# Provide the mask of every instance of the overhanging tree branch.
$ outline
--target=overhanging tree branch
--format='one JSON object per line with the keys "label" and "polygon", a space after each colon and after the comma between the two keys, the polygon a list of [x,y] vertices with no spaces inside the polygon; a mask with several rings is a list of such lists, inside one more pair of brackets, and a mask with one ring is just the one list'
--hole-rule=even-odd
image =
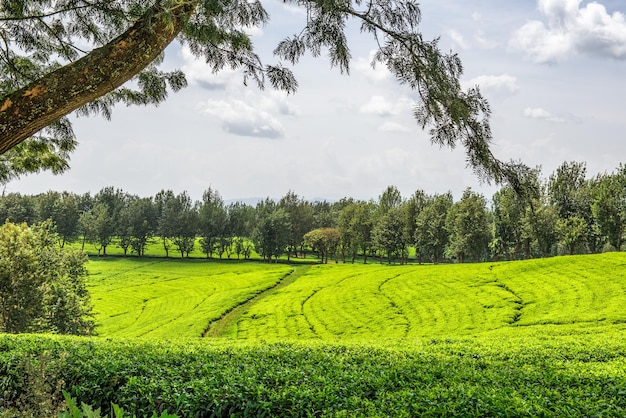
{"label": "overhanging tree branch", "polygon": [[151,8],[128,30],[102,47],[97,49],[80,59],[46,75],[27,86],[8,95],[0,100],[0,155],[55,121],[91,101],[118,88],[150,64],[180,32],[196,7],[196,1],[180,1],[177,7],[166,9],[157,4]]}

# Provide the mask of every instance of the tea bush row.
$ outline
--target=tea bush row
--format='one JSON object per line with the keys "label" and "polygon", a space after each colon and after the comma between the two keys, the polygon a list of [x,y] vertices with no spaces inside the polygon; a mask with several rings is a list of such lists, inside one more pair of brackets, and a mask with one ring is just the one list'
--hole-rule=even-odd
{"label": "tea bush row", "polygon": [[56,406],[61,405],[63,388],[78,402],[84,402],[107,413],[114,402],[131,415],[148,416],[165,412],[182,416],[565,416],[624,416],[626,412],[626,343],[623,339],[624,327],[614,326],[603,329],[587,329],[585,338],[570,335],[546,337],[528,332],[462,340],[431,339],[398,346],[315,343],[210,344],[205,341],[149,342],[45,336],[0,336],[1,407],[7,412],[16,407],[32,409],[44,391]]}

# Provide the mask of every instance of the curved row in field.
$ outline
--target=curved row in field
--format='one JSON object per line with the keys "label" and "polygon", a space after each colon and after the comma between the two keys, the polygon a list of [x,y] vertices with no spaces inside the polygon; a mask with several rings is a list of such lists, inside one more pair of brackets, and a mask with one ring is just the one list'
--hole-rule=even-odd
{"label": "curved row in field", "polygon": [[236,338],[249,340],[262,339],[310,338],[326,340],[349,340],[354,339],[376,341],[470,335],[499,330],[518,329],[525,326],[571,324],[626,324],[626,254],[606,254],[596,256],[581,256],[503,263],[431,266],[339,265],[322,265],[313,267],[295,282],[250,307],[237,324]]}
{"label": "curved row in field", "polygon": [[128,259],[110,259],[89,262],[90,273],[89,288],[95,308],[98,334],[102,336],[163,338],[200,337],[210,322],[217,320],[226,312],[266,289],[275,285],[292,270],[289,266],[251,263],[227,263],[168,260],[149,261]]}

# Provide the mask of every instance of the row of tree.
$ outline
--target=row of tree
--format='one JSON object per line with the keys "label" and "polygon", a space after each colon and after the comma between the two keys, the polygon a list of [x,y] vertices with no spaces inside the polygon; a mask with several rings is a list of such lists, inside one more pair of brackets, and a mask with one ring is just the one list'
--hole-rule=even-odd
{"label": "row of tree", "polygon": [[253,207],[239,202],[226,204],[216,190],[208,188],[200,201],[194,202],[187,192],[160,191],[155,197],[139,197],[108,186],[94,195],[51,192],[35,196],[8,194],[0,198],[0,217],[13,222],[37,223],[50,219],[56,225],[62,246],[68,241],[81,240],[82,244],[91,243],[102,256],[113,243],[128,253],[144,256],[148,243],[159,240],[167,256],[174,250],[182,257],[188,256],[198,243],[205,256],[249,258],[253,249],[267,261],[281,257],[306,257],[307,252],[314,252],[325,261],[331,259],[354,262],[357,257],[364,261],[373,256],[406,263],[414,248],[416,260],[430,262],[499,259],[516,259],[547,256],[563,253],[596,253],[607,249],[621,250],[626,222],[626,167],[620,166],[614,173],[587,178],[585,163],[565,162],[547,179],[543,179],[539,169],[534,170],[528,180],[530,193],[522,195],[509,187],[502,187],[492,198],[489,209],[485,197],[468,188],[456,203],[450,193],[428,195],[420,189],[405,199],[395,186],[389,186],[376,201],[362,201],[348,198],[332,203],[325,201],[308,202],[291,191],[277,201],[268,198]]}

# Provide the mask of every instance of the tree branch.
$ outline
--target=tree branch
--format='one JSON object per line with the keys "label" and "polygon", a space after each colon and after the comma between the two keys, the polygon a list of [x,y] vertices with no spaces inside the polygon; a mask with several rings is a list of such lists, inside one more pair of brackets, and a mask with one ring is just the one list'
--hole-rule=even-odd
{"label": "tree branch", "polygon": [[180,32],[195,9],[197,1],[182,1],[177,7],[168,9],[158,4],[149,9],[134,25],[121,35],[102,47],[94,50],[82,58],[42,77],[27,86],[0,99],[0,155],[55,121],[87,103],[118,88],[150,64]]}

